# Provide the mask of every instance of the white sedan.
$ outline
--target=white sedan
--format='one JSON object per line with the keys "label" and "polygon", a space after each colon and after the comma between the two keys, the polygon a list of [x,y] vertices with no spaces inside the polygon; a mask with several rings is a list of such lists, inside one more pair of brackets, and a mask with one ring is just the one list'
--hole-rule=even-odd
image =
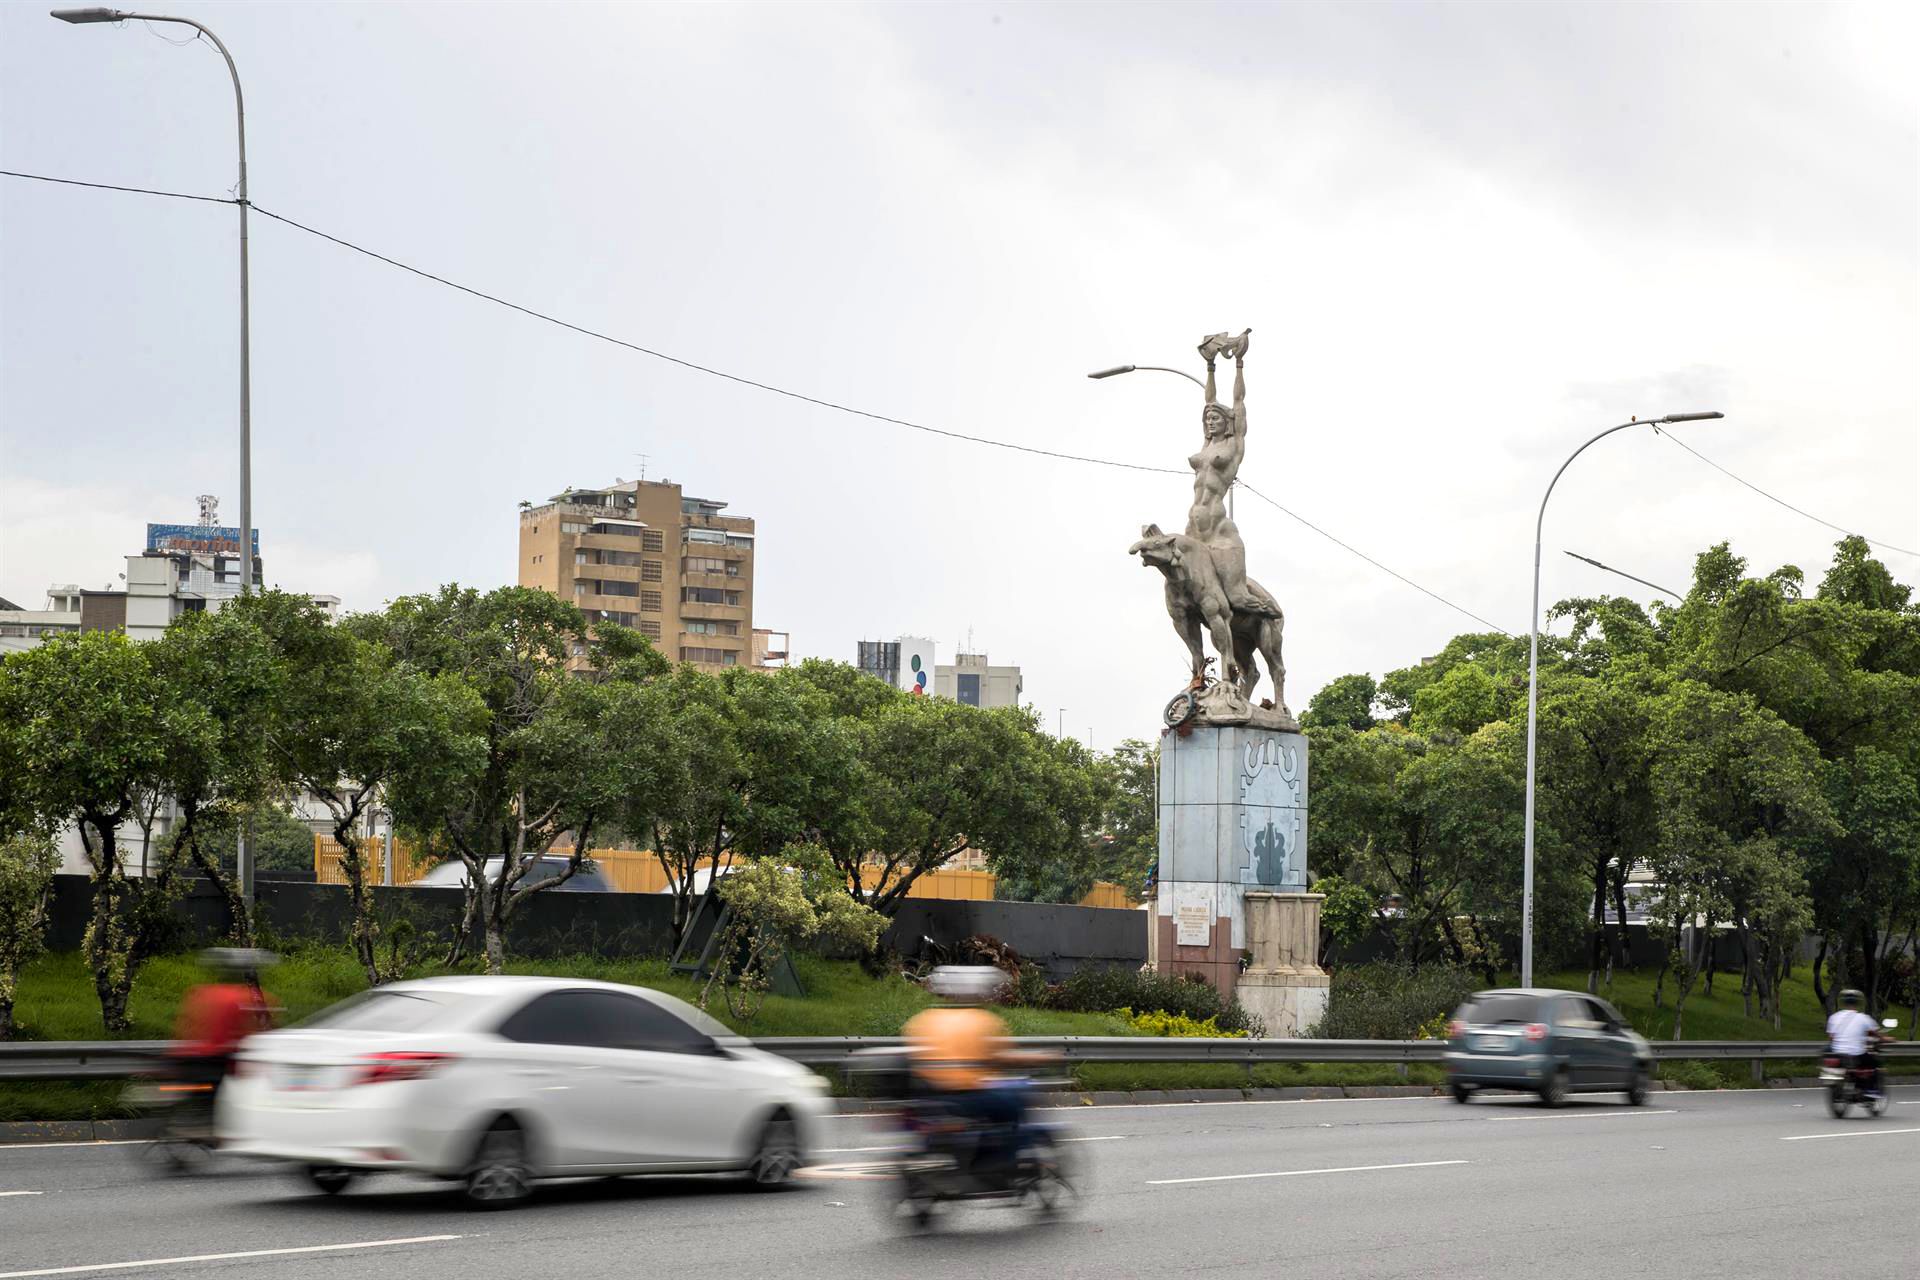
{"label": "white sedan", "polygon": [[453,977],[387,984],[336,1005],[301,1025],[247,1039],[218,1100],[216,1124],[222,1151],[299,1163],[319,1190],[337,1193],[363,1172],[406,1171],[459,1180],[470,1202],[503,1207],[526,1199],[535,1177],[745,1171],[761,1186],[780,1186],[805,1165],[829,1106],[826,1082],[806,1068],[760,1050],[686,1003],[657,992],[610,983],[543,977]]}

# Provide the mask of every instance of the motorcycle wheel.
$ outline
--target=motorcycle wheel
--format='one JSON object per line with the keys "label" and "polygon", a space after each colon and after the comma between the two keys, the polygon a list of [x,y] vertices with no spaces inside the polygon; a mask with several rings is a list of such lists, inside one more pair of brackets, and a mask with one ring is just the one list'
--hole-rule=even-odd
{"label": "motorcycle wheel", "polygon": [[1849,1102],[1844,1081],[1831,1086],[1828,1093],[1828,1105],[1830,1112],[1834,1118],[1844,1118],[1849,1108]]}
{"label": "motorcycle wheel", "polygon": [[1868,1114],[1873,1117],[1877,1117],[1884,1113],[1888,1105],[1888,1097],[1884,1092],[1879,1095],[1865,1098],[1863,1104]]}
{"label": "motorcycle wheel", "polygon": [[1035,1146],[1029,1157],[1033,1167],[1025,1198],[1036,1215],[1043,1218],[1054,1218],[1070,1211],[1077,1204],[1078,1193],[1070,1177],[1070,1172],[1058,1147],[1049,1143]]}

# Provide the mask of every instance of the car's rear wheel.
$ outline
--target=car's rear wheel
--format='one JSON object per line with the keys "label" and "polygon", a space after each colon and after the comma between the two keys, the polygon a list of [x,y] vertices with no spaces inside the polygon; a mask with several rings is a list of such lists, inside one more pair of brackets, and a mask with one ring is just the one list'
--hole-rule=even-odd
{"label": "car's rear wheel", "polygon": [[1456,1083],[1451,1086],[1451,1095],[1454,1101],[1459,1104],[1467,1104],[1471,1099],[1474,1090],[1465,1085]]}
{"label": "car's rear wheel", "polygon": [[1636,1068],[1630,1080],[1626,1093],[1628,1103],[1635,1106],[1644,1105],[1647,1100],[1650,1088],[1650,1084],[1647,1071],[1643,1068]]}
{"label": "car's rear wheel", "polygon": [[1540,1091],[1540,1097],[1542,1104],[1550,1108],[1560,1107],[1566,1102],[1568,1094],[1568,1084],[1566,1068],[1562,1067],[1555,1070]]}
{"label": "car's rear wheel", "polygon": [[791,1118],[782,1114],[770,1119],[762,1132],[757,1150],[749,1167],[749,1173],[755,1187],[764,1190],[773,1190],[789,1186],[803,1163],[797,1127]]}
{"label": "car's rear wheel", "polygon": [[508,1208],[524,1202],[532,1193],[532,1176],[525,1133],[512,1120],[502,1118],[482,1135],[464,1180],[463,1197],[470,1206],[489,1209]]}
{"label": "car's rear wheel", "polygon": [[303,1171],[307,1182],[315,1189],[327,1195],[338,1195],[356,1179],[356,1170],[339,1166],[317,1165],[307,1165]]}

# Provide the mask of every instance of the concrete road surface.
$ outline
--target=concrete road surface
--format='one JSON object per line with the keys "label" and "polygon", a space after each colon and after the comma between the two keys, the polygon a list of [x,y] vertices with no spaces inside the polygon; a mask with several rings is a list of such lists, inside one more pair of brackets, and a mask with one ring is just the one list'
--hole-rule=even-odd
{"label": "concrete road surface", "polygon": [[1120,1277],[1169,1275],[1359,1277],[1845,1277],[1910,1274],[1920,1253],[1920,1089],[1906,1088],[1880,1119],[1832,1120],[1815,1090],[1658,1094],[1642,1109],[1590,1098],[1551,1112],[1521,1098],[1364,1100],[1079,1108],[1050,1114],[1072,1123],[1088,1198],[1073,1218],[1043,1225],[1010,1208],[959,1208],[930,1237],[899,1234],[881,1216],[883,1183],[863,1170],[884,1140],[857,1116],[835,1122],[828,1167],[794,1191],[766,1195],[720,1179],[633,1179],[549,1185],[527,1208],[494,1214],[464,1210],[436,1185],[382,1176],[327,1199],[280,1170],[219,1163],[194,1177],[156,1178],[145,1171],[132,1144],[0,1147],[0,1280],[40,1275],[305,1278],[640,1277]]}

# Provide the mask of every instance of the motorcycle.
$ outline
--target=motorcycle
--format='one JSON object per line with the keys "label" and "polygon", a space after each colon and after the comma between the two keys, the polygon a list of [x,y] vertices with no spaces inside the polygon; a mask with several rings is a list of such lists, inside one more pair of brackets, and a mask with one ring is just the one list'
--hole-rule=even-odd
{"label": "motorcycle", "polygon": [[[1838,1055],[1828,1054],[1823,1059],[1820,1079],[1828,1094],[1828,1107],[1834,1118],[1844,1118],[1853,1106],[1859,1105],[1871,1116],[1878,1116],[1886,1110],[1889,1102],[1884,1089],[1875,1090],[1877,1068],[1845,1063]],[[1880,1024],[1889,1030],[1897,1027],[1897,1020],[1887,1019]]]}
{"label": "motorcycle", "polygon": [[920,1231],[930,1228],[941,1205],[965,1202],[1025,1206],[1040,1218],[1053,1218],[1073,1208],[1079,1197],[1062,1143],[1065,1126],[1027,1121],[1010,1133],[1003,1127],[981,1125],[958,1115],[938,1100],[920,1099],[904,1103],[898,1117],[901,1147],[893,1166],[894,1177],[892,1213]]}
{"label": "motorcycle", "polygon": [[136,1081],[127,1090],[124,1101],[137,1115],[157,1121],[158,1131],[152,1139],[137,1149],[137,1155],[158,1172],[174,1174],[193,1172],[209,1162],[217,1145],[214,1126],[214,1083],[179,1070],[157,1073]]}

